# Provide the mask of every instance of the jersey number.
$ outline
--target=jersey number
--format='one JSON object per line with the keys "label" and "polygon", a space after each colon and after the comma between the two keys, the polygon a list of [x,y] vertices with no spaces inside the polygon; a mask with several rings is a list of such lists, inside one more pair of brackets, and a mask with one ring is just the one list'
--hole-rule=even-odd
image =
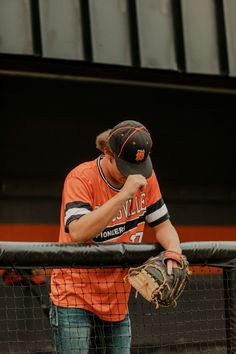
{"label": "jersey number", "polygon": [[130,236],[130,242],[135,243],[140,243],[142,242],[143,234],[142,232],[137,232],[137,233]]}

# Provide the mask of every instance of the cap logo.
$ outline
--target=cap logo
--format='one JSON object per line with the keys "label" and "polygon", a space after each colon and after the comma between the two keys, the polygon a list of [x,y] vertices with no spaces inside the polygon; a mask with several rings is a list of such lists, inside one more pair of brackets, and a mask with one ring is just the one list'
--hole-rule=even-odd
{"label": "cap logo", "polygon": [[135,159],[137,161],[142,161],[144,158],[145,154],[145,150],[137,150],[136,156]]}

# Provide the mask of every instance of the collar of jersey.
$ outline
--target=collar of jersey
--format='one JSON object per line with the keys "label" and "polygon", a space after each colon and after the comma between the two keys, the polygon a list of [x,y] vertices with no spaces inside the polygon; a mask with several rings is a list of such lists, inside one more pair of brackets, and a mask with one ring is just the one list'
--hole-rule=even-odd
{"label": "collar of jersey", "polygon": [[110,188],[115,191],[119,192],[122,187],[120,188],[115,187],[109,182],[105,176],[101,167],[101,160],[103,159],[104,155],[100,155],[97,160],[97,164],[99,172],[101,176],[104,181],[109,187]]}

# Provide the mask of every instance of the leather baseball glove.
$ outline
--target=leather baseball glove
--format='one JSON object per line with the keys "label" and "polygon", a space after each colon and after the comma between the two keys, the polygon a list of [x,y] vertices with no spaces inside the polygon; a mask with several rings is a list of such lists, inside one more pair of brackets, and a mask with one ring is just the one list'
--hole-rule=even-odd
{"label": "leather baseball glove", "polygon": [[[176,252],[170,251],[163,251],[157,256],[149,258],[143,265],[134,268],[130,268],[126,277],[126,278],[136,291],[136,297],[139,292],[148,301],[155,304],[156,308],[163,307],[175,307],[177,304],[176,300],[177,300],[183,291],[190,277],[191,273],[189,269],[189,264],[185,256]],[[167,272],[167,268],[166,264],[169,259],[175,261],[179,268],[173,268],[171,276]]]}

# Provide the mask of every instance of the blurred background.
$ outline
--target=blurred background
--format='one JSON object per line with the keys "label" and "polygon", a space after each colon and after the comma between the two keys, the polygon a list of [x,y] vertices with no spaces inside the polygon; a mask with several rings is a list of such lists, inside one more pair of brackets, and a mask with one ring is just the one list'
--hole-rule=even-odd
{"label": "blurred background", "polygon": [[[236,119],[235,113],[236,85],[236,0],[28,0],[0,0],[0,75],[1,95],[0,162],[0,241],[57,241],[61,196],[64,178],[71,169],[81,162],[95,158],[99,154],[95,146],[95,139],[98,134],[125,119],[139,120],[150,130],[154,143],[151,155],[163,196],[182,241],[203,240],[236,240],[236,141],[235,137]],[[145,241],[153,241],[151,232],[147,229]]]}

